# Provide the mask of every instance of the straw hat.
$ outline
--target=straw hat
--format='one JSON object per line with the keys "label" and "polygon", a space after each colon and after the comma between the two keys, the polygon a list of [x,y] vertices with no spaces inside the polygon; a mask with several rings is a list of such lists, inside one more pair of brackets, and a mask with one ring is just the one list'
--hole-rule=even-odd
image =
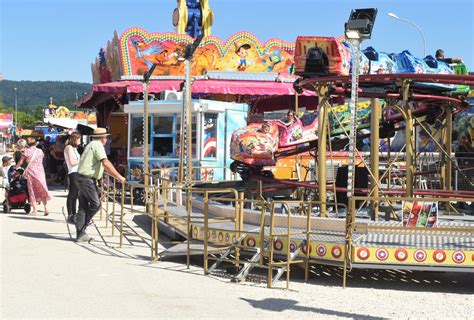
{"label": "straw hat", "polygon": [[111,135],[107,133],[107,129],[98,127],[99,128],[95,128],[93,132],[90,136],[91,137],[104,137],[109,136]]}
{"label": "straw hat", "polygon": [[251,48],[250,44],[245,43],[238,41],[234,43],[235,48],[235,52],[238,53],[238,51],[242,48],[247,49],[247,50]]}

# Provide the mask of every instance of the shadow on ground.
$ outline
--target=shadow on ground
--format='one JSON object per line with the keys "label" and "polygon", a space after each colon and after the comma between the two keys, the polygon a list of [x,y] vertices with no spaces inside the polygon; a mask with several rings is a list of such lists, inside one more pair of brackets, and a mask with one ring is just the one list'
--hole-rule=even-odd
{"label": "shadow on ground", "polygon": [[[474,273],[465,273],[422,271],[387,270],[362,269],[354,269],[348,273],[347,287],[360,288],[429,292],[453,293],[462,294],[474,294]],[[142,261],[149,261],[150,257],[145,254],[150,248],[149,236],[150,232],[150,224],[147,216],[133,217],[134,222],[139,225],[140,233],[130,224],[125,221],[124,226],[123,250],[119,246],[117,234],[114,238],[102,231],[111,230],[94,226],[98,235],[93,236],[97,239],[92,244],[80,245],[85,249],[95,254]],[[342,268],[314,264],[310,266],[309,283],[325,286],[342,287]],[[198,274],[202,274],[203,258],[201,254],[191,258],[191,265],[200,270],[196,272],[186,268],[186,256],[172,257],[162,257],[161,260],[177,263],[175,267],[160,265],[160,261],[149,263],[141,266]],[[72,241],[76,231],[67,224],[69,234],[55,234],[40,232],[15,232],[20,236],[38,239]],[[254,268],[246,280],[248,284],[256,283],[260,284],[266,282],[267,270],[260,268]],[[212,273],[213,277],[228,280],[236,272],[228,273],[233,265],[222,263],[216,271]],[[291,268],[291,282],[304,282],[304,269],[296,265]],[[62,221],[44,217],[19,215],[13,215],[9,218],[18,219],[35,219],[50,222],[60,222]],[[170,239],[160,233],[160,251],[171,246]],[[130,248],[140,248],[142,254],[128,254]],[[275,285],[279,287],[285,282],[280,281]],[[257,305],[266,305],[262,301]],[[283,305],[291,306],[290,302]]]}
{"label": "shadow on ground", "polygon": [[[411,291],[433,292],[467,294],[474,294],[474,273],[468,273],[440,272],[426,271],[386,270],[361,269],[354,269],[348,273],[347,283],[347,287],[358,288]],[[308,283],[316,284],[321,286],[342,287],[342,269],[338,267],[315,265],[311,265]],[[250,285],[260,285],[267,282],[267,270],[255,267],[247,277],[246,283]],[[210,274],[218,279],[230,279],[232,275],[237,273],[230,264],[220,263],[219,268]],[[292,282],[300,283],[304,283],[304,269],[298,266],[292,266],[291,273],[290,289]],[[176,271],[185,272],[186,256],[176,257],[169,256],[161,259],[165,261],[182,264],[184,268],[176,267]],[[192,256],[191,263],[192,267],[202,268],[203,264],[202,256]],[[276,289],[284,287],[286,275],[284,274],[281,279],[275,285]],[[158,261],[147,266],[149,267],[160,268],[160,262]],[[175,268],[165,268],[171,271]],[[210,260],[209,267],[213,264]]]}
{"label": "shadow on ground", "polygon": [[24,214],[22,215],[9,215],[9,218],[23,220],[37,220],[50,222],[59,223],[64,223],[64,221],[62,220],[58,220],[53,218],[49,218],[42,216],[29,216]]}
{"label": "shadow on ground", "polygon": [[351,313],[319,308],[310,307],[302,306],[298,305],[298,301],[289,299],[268,298],[261,300],[256,300],[245,298],[239,298],[244,301],[250,304],[254,308],[263,310],[276,312],[280,312],[288,310],[292,311],[303,312],[315,313],[326,316],[334,316],[347,318],[364,319],[374,320],[377,319],[382,319],[384,318]]}
{"label": "shadow on ground", "polygon": [[14,233],[20,236],[33,238],[38,239],[57,240],[70,241],[73,240],[69,237],[63,237],[55,236],[55,234],[51,234],[40,232],[16,232]]}
{"label": "shadow on ground", "polygon": [[[348,275],[347,282],[347,287],[364,288],[385,289],[411,291],[422,291],[467,294],[474,294],[474,274],[470,273],[424,271],[393,270],[353,269]],[[342,286],[343,274],[341,268],[318,265],[313,265],[311,268],[309,282],[325,285],[338,286]],[[300,269],[295,272],[295,278],[303,278],[304,272]]]}

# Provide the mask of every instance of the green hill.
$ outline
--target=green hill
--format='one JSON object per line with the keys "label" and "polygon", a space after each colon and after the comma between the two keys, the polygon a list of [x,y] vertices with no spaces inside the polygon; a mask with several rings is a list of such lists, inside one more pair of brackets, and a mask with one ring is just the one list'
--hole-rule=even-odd
{"label": "green hill", "polygon": [[52,96],[54,105],[64,105],[68,107],[73,107],[74,103],[83,96],[83,94],[88,93],[91,89],[92,84],[68,81],[18,81],[4,80],[0,82],[0,104],[6,109],[15,105],[15,92],[14,88],[17,88],[18,111],[34,112],[37,106],[46,106],[49,102]]}

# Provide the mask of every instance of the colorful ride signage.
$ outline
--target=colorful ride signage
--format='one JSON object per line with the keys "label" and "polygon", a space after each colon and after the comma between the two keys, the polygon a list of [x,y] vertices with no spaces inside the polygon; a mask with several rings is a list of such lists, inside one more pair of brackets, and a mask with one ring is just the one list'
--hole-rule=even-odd
{"label": "colorful ride signage", "polygon": [[44,122],[47,123],[51,122],[52,119],[69,119],[74,120],[81,124],[88,125],[93,125],[97,124],[96,113],[94,112],[70,111],[67,107],[63,106],[58,107],[54,105],[50,104],[47,108],[44,109]]}
{"label": "colorful ride signage", "polygon": [[410,227],[436,227],[438,220],[438,202],[416,201],[404,201],[402,206],[403,210],[403,221],[402,219],[403,226]]}
{"label": "colorful ride signage", "polygon": [[0,113],[0,129],[3,129],[11,127],[13,123],[13,114],[9,113]]}
{"label": "colorful ride signage", "polygon": [[[191,68],[193,75],[201,75],[208,71],[272,72],[288,75],[292,73],[294,49],[294,44],[278,39],[271,39],[262,44],[254,34],[246,32],[238,32],[224,42],[214,36],[205,36],[195,53]],[[158,64],[153,75],[173,76],[184,75],[184,63],[180,59],[183,55],[187,44],[193,43],[193,39],[187,35],[172,33],[148,33],[140,28],[131,28],[124,32],[120,39],[120,47],[123,76],[141,75],[153,65]]]}

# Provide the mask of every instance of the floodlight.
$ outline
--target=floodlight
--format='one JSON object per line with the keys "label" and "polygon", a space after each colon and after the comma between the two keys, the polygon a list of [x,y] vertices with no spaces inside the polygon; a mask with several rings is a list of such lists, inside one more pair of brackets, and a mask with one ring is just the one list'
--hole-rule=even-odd
{"label": "floodlight", "polygon": [[358,39],[362,40],[371,38],[372,29],[375,22],[377,12],[377,8],[369,8],[367,9],[356,9],[352,10],[348,21],[345,25],[345,33],[347,38],[352,39]]}

